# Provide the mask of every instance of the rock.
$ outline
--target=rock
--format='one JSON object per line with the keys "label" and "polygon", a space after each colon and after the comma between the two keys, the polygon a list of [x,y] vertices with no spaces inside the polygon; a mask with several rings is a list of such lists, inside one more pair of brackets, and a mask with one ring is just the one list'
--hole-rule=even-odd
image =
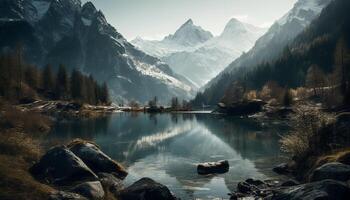
{"label": "rock", "polygon": [[252,194],[260,197],[265,196],[266,196],[264,192],[265,189],[269,188],[268,184],[260,180],[248,179],[246,181],[238,183],[237,188],[238,192],[248,195],[252,195]]}
{"label": "rock", "polygon": [[143,178],[133,184],[120,192],[118,196],[120,200],[176,200],[176,199],[171,193],[169,189],[165,186],[156,182],[153,180],[149,178]]}
{"label": "rock", "polygon": [[286,174],[290,173],[290,171],[287,163],[283,163],[281,164],[280,164],[273,168],[273,171],[278,174]]}
{"label": "rock", "polygon": [[247,194],[251,193],[252,191],[251,185],[246,182],[239,182],[237,186],[237,188],[238,192],[242,193]]}
{"label": "rock", "polygon": [[221,160],[223,161],[214,162],[202,163],[197,166],[197,170],[198,174],[204,175],[208,174],[221,173],[225,173],[229,171],[229,162],[226,160]]}
{"label": "rock", "polygon": [[37,179],[45,181],[51,184],[62,185],[70,185],[75,182],[80,181],[90,181],[97,180],[97,177],[83,161],[64,146],[58,146],[51,149],[41,158],[39,162],[33,165],[30,169],[30,171]]}
{"label": "rock", "polygon": [[227,114],[232,115],[247,115],[257,113],[262,111],[263,105],[267,104],[260,100],[250,100],[250,101],[234,103],[230,105],[227,105],[223,103],[219,103],[218,105],[218,109],[215,112]]}
{"label": "rock", "polygon": [[313,181],[318,181],[328,179],[332,179],[342,181],[346,181],[350,179],[350,166],[337,162],[331,162],[333,163],[329,163],[325,164],[318,168],[314,170],[311,176],[310,180]]}
{"label": "rock", "polygon": [[50,195],[49,200],[88,200],[88,199],[78,194],[73,193],[69,192],[60,191],[56,193]]}
{"label": "rock", "polygon": [[123,188],[124,190],[124,184],[123,186],[122,180],[119,179],[114,176],[115,175],[104,173],[99,173],[98,175],[99,179],[102,184],[102,186],[110,191],[111,193],[116,194],[122,190]]}
{"label": "rock", "polygon": [[245,182],[251,185],[258,186],[260,186],[266,184],[262,181],[260,180],[256,180],[249,178],[251,179],[247,179]]}
{"label": "rock", "polygon": [[126,171],[123,166],[113,160],[99,149],[95,144],[88,142],[78,140],[80,141],[75,141],[70,144],[69,147],[72,152],[77,156],[84,161],[84,162],[93,172],[98,173],[111,173],[115,175],[119,178],[124,179],[127,175],[128,173]]}
{"label": "rock", "polygon": [[299,199],[308,200],[319,200],[323,199],[332,200],[345,200],[349,199],[350,193],[350,188],[343,183],[338,181],[332,180],[322,180],[324,181],[315,182],[286,188],[286,189],[275,190],[274,194],[267,197],[266,199],[273,200],[295,200]]}
{"label": "rock", "polygon": [[77,193],[91,200],[100,200],[104,198],[105,194],[104,190],[101,183],[102,182],[96,181],[92,182],[86,182],[78,185],[71,189],[71,192]]}
{"label": "rock", "polygon": [[299,184],[299,183],[293,180],[289,180],[284,182],[280,185],[283,187],[286,187],[295,186]]}

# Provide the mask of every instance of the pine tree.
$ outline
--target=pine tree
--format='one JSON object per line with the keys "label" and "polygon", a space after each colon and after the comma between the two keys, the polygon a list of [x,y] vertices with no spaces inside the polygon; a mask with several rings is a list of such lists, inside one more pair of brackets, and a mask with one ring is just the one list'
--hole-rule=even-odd
{"label": "pine tree", "polygon": [[39,87],[40,77],[40,73],[36,66],[27,66],[25,70],[25,80],[26,84],[32,88],[33,90],[37,90]]}
{"label": "pine tree", "polygon": [[56,78],[56,91],[55,89],[57,99],[64,99],[64,100],[68,99],[69,93],[69,79],[67,71],[64,65],[60,65],[58,71]]}
{"label": "pine tree", "polygon": [[104,82],[101,88],[101,102],[105,104],[108,104],[110,100],[108,99],[110,98],[109,95],[108,87],[106,82]]}
{"label": "pine tree", "polygon": [[85,88],[84,83],[83,76],[80,71],[74,70],[72,72],[70,83],[70,90],[72,99],[77,101],[84,102],[85,94],[84,95]]}
{"label": "pine tree", "polygon": [[54,73],[53,75],[52,66],[50,65],[46,65],[43,70],[42,73],[41,77],[42,79],[42,87],[45,93],[51,98],[53,97],[53,94],[52,94],[55,88]]}

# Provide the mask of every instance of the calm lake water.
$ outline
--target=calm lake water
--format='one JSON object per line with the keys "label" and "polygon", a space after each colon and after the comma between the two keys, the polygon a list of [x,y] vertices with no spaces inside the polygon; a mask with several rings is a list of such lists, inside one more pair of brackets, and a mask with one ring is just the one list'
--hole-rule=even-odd
{"label": "calm lake water", "polygon": [[[275,174],[271,171],[272,167],[281,161],[281,155],[279,149],[279,134],[283,134],[283,130],[272,128],[264,128],[260,125],[248,120],[208,114],[158,114],[154,115],[139,113],[135,114],[129,113],[118,113],[110,116],[92,120],[57,122],[49,139],[65,142],[75,138],[81,138],[95,141],[107,155],[122,163],[127,167],[129,174],[125,181],[126,186],[143,177],[149,177],[167,186],[179,197],[183,199],[206,199],[221,198],[228,199],[227,193],[234,191],[238,182],[248,178],[267,179],[275,178]],[[197,175],[196,164],[202,162],[224,160],[228,160],[230,164],[230,170],[227,174],[205,176]]]}

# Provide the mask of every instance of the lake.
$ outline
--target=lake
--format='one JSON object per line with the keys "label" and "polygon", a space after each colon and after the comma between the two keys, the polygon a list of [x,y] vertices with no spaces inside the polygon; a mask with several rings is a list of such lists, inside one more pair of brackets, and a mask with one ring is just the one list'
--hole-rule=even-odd
{"label": "lake", "polygon": [[[281,162],[281,156],[279,143],[280,135],[286,132],[280,128],[267,128],[251,120],[214,115],[206,113],[167,114],[121,113],[117,113],[109,116],[91,120],[81,120],[57,122],[54,127],[50,136],[50,140],[63,142],[67,142],[75,138],[81,138],[96,142],[106,154],[124,165],[130,173],[125,180],[126,186],[143,177],[149,177],[169,187],[176,196],[182,199],[207,199],[220,198],[229,199],[227,193],[235,190],[238,182],[248,178],[267,179],[272,179],[278,176],[271,171],[273,166]],[[196,163],[219,160],[228,160],[231,168],[227,174],[203,176],[196,173]]]}

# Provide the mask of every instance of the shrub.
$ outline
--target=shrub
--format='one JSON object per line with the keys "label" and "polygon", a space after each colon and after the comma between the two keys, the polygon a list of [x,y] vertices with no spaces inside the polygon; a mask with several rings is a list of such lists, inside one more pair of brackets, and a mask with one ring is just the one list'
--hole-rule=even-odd
{"label": "shrub", "polygon": [[[291,123],[293,129],[288,135],[284,136],[281,140],[281,147],[282,151],[292,155],[296,161],[304,159],[308,155],[313,152],[318,151],[323,148],[321,144],[315,145],[318,135],[322,129],[332,122],[333,122],[335,117],[332,115],[324,113],[316,109],[305,106],[300,106],[295,110],[295,114],[292,118]],[[321,149],[314,149],[319,148]]]}

